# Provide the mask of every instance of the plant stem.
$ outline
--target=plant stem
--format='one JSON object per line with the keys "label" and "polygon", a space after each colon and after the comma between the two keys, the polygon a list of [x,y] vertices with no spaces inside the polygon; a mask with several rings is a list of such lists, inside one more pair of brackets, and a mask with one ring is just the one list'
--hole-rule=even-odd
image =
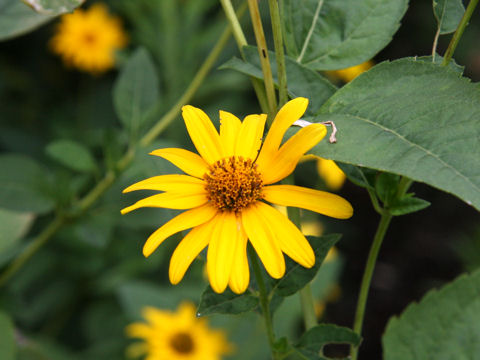
{"label": "plant stem", "polygon": [[[224,31],[214,47],[200,68],[189,86],[177,102],[139,141],[139,147],[147,147],[158,136],[163,132],[166,128],[176,117],[180,111],[182,106],[186,104],[193,96],[203,82],[206,76],[215,63],[226,44],[231,34],[231,30],[228,26]],[[135,148],[129,148],[125,154],[117,163],[114,170],[107,171],[103,178],[82,198],[72,206],[72,215],[67,219],[74,219],[80,216],[96,202],[115,181],[120,173],[124,171],[133,160],[135,152]],[[37,237],[21,251],[17,257],[11,262],[0,276],[0,287],[6,283],[55,233],[59,230],[66,221],[66,217],[58,214]]]}
{"label": "plant stem", "polygon": [[277,67],[278,85],[279,97],[279,107],[283,106],[288,100],[287,85],[287,78],[285,60],[282,29],[280,18],[280,13],[278,4],[278,0],[269,0],[269,5],[271,17],[272,28],[274,43],[276,57]]}
{"label": "plant stem", "polygon": [[[233,6],[230,0],[220,0],[221,4],[232,29],[237,45],[243,60],[246,60],[243,47],[248,45],[246,39],[239,22],[237,15],[234,10]],[[264,113],[268,113],[268,104],[264,87],[261,80],[257,79],[253,77],[250,77],[251,82],[255,92],[261,108]],[[243,14],[243,11],[246,10],[246,6],[242,6],[238,11],[238,15]],[[246,1],[245,3],[242,5],[246,5]]]}
{"label": "plant stem", "polygon": [[473,13],[475,8],[477,5],[479,0],[470,0],[470,1],[460,22],[450,42],[443,59],[442,66],[448,65],[462,36],[465,29]]}
{"label": "plant stem", "polygon": [[263,74],[266,93],[268,104],[268,109],[269,121],[270,125],[277,111],[277,103],[273,79],[267,46],[263,28],[257,0],[248,0],[248,4],[251,18],[256,40]]}
{"label": "plant stem", "polygon": [[273,329],[273,324],[270,309],[270,301],[257,257],[252,247],[248,245],[248,252],[255,278],[258,286],[259,292],[259,296],[260,304],[265,323],[266,330],[270,346],[272,352],[272,356],[274,360],[280,359],[279,355],[275,349],[275,345],[276,341]]}
{"label": "plant stem", "polygon": [[[368,257],[362,281],[358,299],[354,324],[353,329],[357,334],[361,335],[362,328],[365,311],[371,280],[380,248],[389,225],[392,218],[392,216],[388,211],[384,211],[382,214]],[[357,360],[357,348],[352,347],[351,352],[351,356],[352,360]]]}
{"label": "plant stem", "polygon": [[[317,318],[315,312],[313,295],[311,289],[310,282],[299,291],[299,294],[304,323],[306,330],[308,330],[313,327],[317,325]],[[287,207],[288,218],[301,230],[301,223],[300,210],[297,208],[291,207]],[[282,183],[294,185],[294,178],[293,174],[284,179]]]}
{"label": "plant stem", "polygon": [[66,219],[61,214],[57,214],[54,218],[43,230],[40,234],[39,234],[29,243],[0,276],[0,287],[4,285],[37,251],[59,230],[64,223]]}

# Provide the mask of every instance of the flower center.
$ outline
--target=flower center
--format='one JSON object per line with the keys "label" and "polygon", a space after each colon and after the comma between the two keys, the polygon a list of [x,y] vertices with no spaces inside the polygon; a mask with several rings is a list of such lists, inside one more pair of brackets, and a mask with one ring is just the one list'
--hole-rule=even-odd
{"label": "flower center", "polygon": [[257,200],[262,198],[262,180],[259,172],[257,171],[256,166],[251,159],[245,159],[233,156],[233,157],[222,159],[209,166],[209,170],[204,176],[206,183],[207,197],[215,207],[222,211],[233,211],[237,213],[241,211],[246,207]]}
{"label": "flower center", "polygon": [[170,340],[170,344],[175,351],[182,354],[186,354],[191,353],[194,349],[194,342],[190,334],[183,332],[179,332],[174,335]]}

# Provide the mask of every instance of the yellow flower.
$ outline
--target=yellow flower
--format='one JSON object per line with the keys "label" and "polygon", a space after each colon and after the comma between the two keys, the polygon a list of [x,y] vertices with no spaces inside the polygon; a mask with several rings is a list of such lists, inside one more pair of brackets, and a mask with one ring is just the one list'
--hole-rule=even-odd
{"label": "yellow flower", "polygon": [[203,111],[191,106],[183,106],[183,118],[192,141],[201,156],[183,149],[170,148],[154,150],[151,154],[165,158],[189,175],[170,175],[156,176],[139,182],[125,189],[124,192],[139,190],[157,190],[165,192],[141,200],[122,210],[122,215],[141,207],[156,207],[187,210],[171,220],[154,232],[146,241],[142,252],[147,257],[169,236],[186,229],[193,228],[178,245],[170,260],[169,277],[172,284],[179,283],[195,257],[208,245],[207,260],[207,271],[210,284],[214,291],[221,293],[229,286],[235,293],[244,293],[249,283],[249,268],[246,249],[249,240],[268,272],[273,278],[281,278],[285,271],[284,253],[306,268],[313,267],[315,260],[314,252],[305,237],[289,219],[264,201],[279,205],[303,208],[336,218],[349,218],[353,212],[351,205],[345,199],[333,194],[291,185],[272,185],[292,173],[303,154],[317,144],[327,133],[326,127],[321,124],[313,124],[303,128],[281,146],[282,139],[287,129],[304,114],[309,101],[304,98],[295,98],[279,110],[261,148],[266,115],[249,115],[242,121],[228,112],[220,111],[220,135]]}
{"label": "yellow flower", "polygon": [[227,341],[223,331],[209,329],[206,318],[197,318],[195,314],[195,306],[191,303],[182,303],[175,312],[162,310],[152,307],[146,307],[142,309],[142,315],[148,323],[134,323],[126,326],[126,332],[129,337],[144,339],[144,342],[133,344],[127,349],[127,354],[131,357],[137,357],[145,354],[147,360],[202,360],[206,359],[213,360],[221,359],[222,355],[230,353],[234,347]]}
{"label": "yellow flower", "polygon": [[371,60],[370,60],[363,63],[347,68],[339,70],[332,71],[328,71],[327,74],[330,75],[335,78],[340,79],[346,83],[350,82],[351,81],[359,75],[365,71],[366,71],[371,68],[374,64]]}
{"label": "yellow flower", "polygon": [[64,63],[68,66],[76,67],[80,70],[96,74],[106,71],[114,66],[114,52],[118,49],[122,48],[127,44],[127,39],[122,28],[121,23],[119,18],[109,15],[108,11],[105,5],[101,4],[94,4],[86,11],[81,9],[77,9],[71,14],[67,14],[62,16],[57,28],[56,33],[52,39],[50,44],[53,51],[62,57]]}
{"label": "yellow flower", "polygon": [[330,160],[321,158],[317,158],[317,170],[320,176],[325,182],[326,186],[330,189],[335,191],[340,189],[344,183],[346,179],[346,175],[336,164],[333,160]]}

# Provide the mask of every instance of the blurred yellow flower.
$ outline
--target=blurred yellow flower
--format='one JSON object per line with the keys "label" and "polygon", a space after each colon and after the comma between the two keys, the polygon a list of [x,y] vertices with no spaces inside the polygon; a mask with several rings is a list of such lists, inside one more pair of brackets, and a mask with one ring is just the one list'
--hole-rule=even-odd
{"label": "blurred yellow flower", "polygon": [[120,19],[109,14],[106,6],[98,3],[93,5],[87,10],[77,9],[71,14],[64,15],[60,18],[60,22],[57,27],[56,32],[50,43],[53,52],[61,56],[65,64],[83,71],[96,74],[106,71],[114,66],[114,54],[116,50],[125,47],[127,42],[127,38],[122,27]]}
{"label": "blurred yellow flower", "polygon": [[225,334],[222,330],[213,330],[209,328],[207,318],[196,318],[195,307],[192,303],[186,302],[180,305],[176,312],[162,310],[152,307],[146,307],[142,309],[142,315],[147,322],[132,323],[126,327],[126,332],[129,337],[142,339],[142,342],[132,344],[127,349],[127,357],[137,357],[145,355],[146,360],[220,360],[222,356],[231,353],[234,346],[227,341]]}
{"label": "blurred yellow flower", "polygon": [[207,260],[207,271],[211,287],[219,294],[228,286],[236,293],[244,293],[249,283],[249,267],[246,250],[249,240],[269,274],[274,278],[281,278],[285,272],[284,253],[302,266],[309,268],[315,264],[314,253],[308,241],[298,228],[286,217],[264,201],[279,205],[299,207],[344,220],[352,215],[353,210],[349,202],[339,196],[325,192],[292,185],[272,185],[292,173],[303,154],[317,144],[326,134],[327,130],[323,124],[313,124],[303,128],[282,145],[282,140],[287,129],[304,114],[309,101],[304,98],[295,98],[282,107],[276,116],[262,146],[262,138],[266,118],[265,114],[247,116],[243,122],[231,113],[220,111],[220,135],[203,110],[190,106],[184,106],[182,114],[191,139],[201,156],[183,149],[171,148],[154,150],[151,154],[165,158],[189,175],[156,176],[139,182],[127,188],[124,192],[139,190],[156,190],[165,192],[141,200],[122,210],[123,214],[142,207],[157,207],[187,210],[171,220],[154,232],[146,241],[143,250],[144,256],[149,256],[167,237],[186,229],[193,228],[177,246],[170,261],[169,277],[172,284],[179,283],[195,257],[208,245]]}
{"label": "blurred yellow flower", "polygon": [[332,71],[328,71],[327,74],[334,78],[339,79],[347,83],[351,81],[359,75],[365,71],[369,69],[374,65],[373,61],[370,60],[363,63],[347,68],[339,70]]}
{"label": "blurred yellow flower", "polygon": [[317,158],[317,170],[320,177],[324,180],[326,185],[328,189],[335,191],[339,190],[342,186],[346,180],[346,176],[344,172],[339,168],[333,160],[330,160],[321,158]]}

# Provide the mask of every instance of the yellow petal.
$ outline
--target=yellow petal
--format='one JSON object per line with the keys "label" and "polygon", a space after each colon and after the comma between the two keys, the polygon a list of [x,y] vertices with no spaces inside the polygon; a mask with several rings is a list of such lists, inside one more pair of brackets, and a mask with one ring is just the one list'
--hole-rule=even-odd
{"label": "yellow petal", "polygon": [[134,204],[121,210],[121,214],[125,214],[136,209],[143,207],[152,207],[176,209],[182,210],[194,208],[204,204],[208,201],[205,190],[204,192],[186,193],[171,192],[154,195],[138,201]]}
{"label": "yellow petal", "polygon": [[233,259],[235,254],[234,250],[236,247],[241,229],[237,224],[237,219],[235,213],[225,211],[217,216],[213,221],[215,222],[208,249],[207,256],[207,271],[210,284],[213,290],[218,293],[222,293],[227,287],[231,272]]}
{"label": "yellow petal", "polygon": [[276,239],[282,251],[292,259],[304,267],[309,268],[315,264],[315,255],[311,246],[305,237],[300,231],[287,217],[271,206],[264,203],[258,202],[258,206],[263,218],[264,222],[268,224],[275,235]]}
{"label": "yellow petal", "polygon": [[291,125],[303,115],[308,105],[308,99],[299,97],[287,102],[278,112],[267,135],[259,155],[257,163],[262,166],[264,162],[269,160],[274,156],[282,141],[284,134]]}
{"label": "yellow petal", "polygon": [[317,163],[317,170],[319,174],[325,182],[328,188],[335,191],[340,189],[344,183],[346,179],[346,175],[336,164],[333,160],[329,160],[321,158],[318,158]]}
{"label": "yellow petal", "polygon": [[298,162],[305,152],[309,150],[319,142],[327,133],[326,127],[322,124],[312,124],[300,130],[286,142],[270,160],[258,165],[258,171],[261,173],[264,184],[269,184],[274,183],[286,177],[293,172]]}
{"label": "yellow petal", "polygon": [[175,285],[179,283],[183,278],[186,271],[193,261],[198,255],[209,243],[213,229],[214,221],[209,221],[192,229],[179,244],[174,251],[170,261],[169,274],[170,282]]}
{"label": "yellow petal", "polygon": [[242,123],[239,133],[237,133],[238,139],[236,144],[235,155],[254,160],[257,156],[261,145],[261,141],[263,134],[267,115],[263,114],[257,115],[250,115],[246,117]]}
{"label": "yellow petal", "polygon": [[125,329],[127,336],[137,338],[150,338],[154,333],[154,329],[152,329],[149,325],[142,323],[133,323],[129,325],[125,328]]}
{"label": "yellow petal", "polygon": [[239,118],[232,114],[224,111],[220,111],[220,138],[224,148],[225,152],[225,157],[229,157],[234,155],[235,151],[236,142],[241,126],[241,122]]}
{"label": "yellow petal", "polygon": [[198,152],[209,165],[225,157],[225,152],[221,143],[219,135],[208,116],[201,110],[192,106],[188,105],[182,107],[182,114],[190,137]]}
{"label": "yellow petal", "polygon": [[208,172],[208,164],[198,155],[194,153],[187,150],[175,148],[166,148],[162,149],[157,149],[149,154],[161,157],[169,161],[186,173],[192,176],[199,178],[203,178],[204,174]]}
{"label": "yellow petal", "polygon": [[233,250],[234,255],[233,256],[232,269],[229,281],[229,286],[231,290],[235,293],[240,294],[244,292],[247,288],[249,284],[250,277],[248,260],[247,255],[247,245],[248,239],[242,225],[238,224],[241,229],[238,236],[237,241]]}
{"label": "yellow petal", "polygon": [[258,255],[268,273],[274,278],[281,278],[285,272],[285,263],[284,258],[279,246],[275,241],[275,235],[267,224],[263,220],[257,204],[253,204],[242,211],[242,223],[246,233],[251,243]]}
{"label": "yellow petal", "polygon": [[182,213],[172,219],[166,223],[149,236],[143,248],[143,253],[145,257],[149,257],[165,239],[178,232],[194,227],[198,226],[207,222],[216,214],[216,209],[208,204],[202,206]]}
{"label": "yellow petal", "polygon": [[201,193],[205,186],[204,181],[194,177],[186,175],[164,175],[160,176],[155,176],[136,183],[123,190],[123,193],[126,193],[137,190],[151,190],[166,191],[194,193],[196,192]]}
{"label": "yellow petal", "polygon": [[341,219],[346,219],[352,216],[354,210],[348,201],[337,195],[322,191],[310,189],[298,186],[290,185],[273,185],[262,188],[264,199],[275,204],[306,209],[328,216]]}

